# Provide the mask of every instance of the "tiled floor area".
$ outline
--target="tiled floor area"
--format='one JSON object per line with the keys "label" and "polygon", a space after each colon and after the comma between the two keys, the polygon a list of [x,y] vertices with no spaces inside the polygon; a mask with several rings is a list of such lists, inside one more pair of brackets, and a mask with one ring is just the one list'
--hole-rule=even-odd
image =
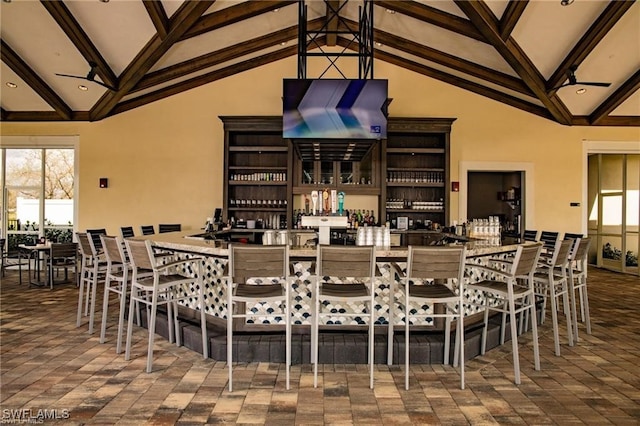
{"label": "tiled floor area", "polygon": [[[134,333],[133,360],[125,363],[122,355],[116,355],[112,328],[106,344],[99,344],[99,333],[88,335],[86,325],[75,328],[77,289],[70,284],[52,290],[19,286],[16,272],[9,272],[0,286],[1,423],[9,423],[11,416],[36,416],[40,413],[69,417],[58,421],[65,424],[304,424],[444,424],[449,425],[484,424],[640,424],[640,278],[592,269],[589,276],[593,334],[588,336],[581,327],[581,341],[574,347],[562,346],[562,358],[553,355],[553,338],[549,319],[541,328],[542,371],[533,370],[530,333],[523,337],[521,347],[522,385],[514,385],[510,345],[505,345],[467,363],[465,391],[460,389],[458,372],[448,365],[413,365],[411,371],[411,390],[404,391],[404,371],[398,366],[377,365],[375,390],[368,389],[367,365],[323,365],[319,388],[314,389],[311,365],[293,365],[291,391],[285,390],[284,369],[280,364],[258,363],[235,367],[233,394],[227,391],[226,363],[202,359],[201,355],[182,347],[178,348],[161,338],[156,339],[153,374],[145,374],[146,330],[138,328]],[[110,310],[110,325],[114,324],[116,310]]]}

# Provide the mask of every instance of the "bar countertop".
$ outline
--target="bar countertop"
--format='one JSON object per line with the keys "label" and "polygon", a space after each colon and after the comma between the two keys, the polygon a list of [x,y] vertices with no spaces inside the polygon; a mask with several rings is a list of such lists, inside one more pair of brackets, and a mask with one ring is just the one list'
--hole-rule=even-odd
{"label": "bar countertop", "polygon": [[[163,248],[185,252],[195,253],[212,256],[225,257],[228,255],[228,242],[219,240],[207,240],[193,235],[201,235],[192,230],[186,231],[174,232],[135,237],[141,239],[151,239],[154,245]],[[471,257],[476,256],[482,256],[515,251],[519,245],[515,244],[501,245],[486,245],[485,241],[479,240],[466,243],[468,250],[467,256]],[[406,258],[407,254],[407,247],[398,247],[396,248],[384,248],[376,249],[376,258]],[[312,258],[316,256],[316,250],[312,247],[298,247],[292,246],[290,250],[290,256],[298,258]]]}

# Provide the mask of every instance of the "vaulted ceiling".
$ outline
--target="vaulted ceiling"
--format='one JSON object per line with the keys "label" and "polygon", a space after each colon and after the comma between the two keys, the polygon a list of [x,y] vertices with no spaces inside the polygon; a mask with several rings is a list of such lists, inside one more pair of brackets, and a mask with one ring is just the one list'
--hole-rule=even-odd
{"label": "vaulted ceiling", "polygon": [[[253,68],[298,54],[298,1],[184,1],[104,0],[60,1],[4,0],[0,3],[1,73],[0,104],[2,121],[96,121]],[[374,59],[388,62],[565,125],[640,126],[640,5],[637,1],[569,0],[424,0],[418,1],[374,0]],[[307,29],[323,31],[325,35],[307,43],[309,49],[352,52],[358,50],[357,42],[347,33],[357,27],[361,0],[307,0]],[[94,82],[55,75],[60,74],[87,76],[90,62],[95,64],[95,79],[114,90]],[[577,84],[558,88],[567,83],[570,67],[576,68]],[[582,82],[611,83],[609,87],[578,84]]]}

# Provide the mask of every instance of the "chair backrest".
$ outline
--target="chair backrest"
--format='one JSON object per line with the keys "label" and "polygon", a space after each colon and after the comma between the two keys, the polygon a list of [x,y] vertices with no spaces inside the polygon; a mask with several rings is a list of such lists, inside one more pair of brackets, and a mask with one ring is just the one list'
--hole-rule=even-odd
{"label": "chair backrest", "polygon": [[141,231],[143,235],[151,235],[155,234],[155,231],[153,225],[142,225],[141,227]]}
{"label": "chair backrest", "polygon": [[159,233],[163,233],[181,231],[181,224],[159,224]]}
{"label": "chair backrest", "polygon": [[245,283],[249,278],[266,277],[288,279],[289,275],[289,257],[288,246],[283,245],[275,246],[245,245],[247,244],[231,244],[229,247],[229,275],[234,283]]}
{"label": "chair backrest", "polygon": [[537,241],[537,237],[538,231],[536,230],[525,230],[523,234],[523,240],[526,241],[533,241],[533,242]]}
{"label": "chair backrest", "polygon": [[519,245],[516,251],[512,267],[512,275],[519,277],[523,277],[534,273],[537,265],[538,260],[542,247],[542,243],[535,244]]}
{"label": "chair backrest", "polygon": [[569,233],[565,233],[563,239],[568,240],[566,239],[571,239],[575,240],[583,238],[583,234]]}
{"label": "chair backrest", "polygon": [[121,227],[121,230],[122,238],[130,238],[135,236],[134,232],[133,227],[129,226],[127,227]]}
{"label": "chair backrest", "polygon": [[553,256],[551,260],[551,264],[555,267],[565,266],[568,263],[574,241],[575,240],[570,239],[568,240],[558,240],[554,248]]}
{"label": "chair backrest", "polygon": [[559,233],[558,232],[546,231],[542,231],[540,237],[540,241],[544,244],[544,248],[548,250],[553,250],[555,247],[559,237]]}
{"label": "chair backrest", "polygon": [[101,240],[104,251],[107,261],[113,264],[124,264],[126,261],[126,259],[123,248],[122,240],[118,237],[112,236],[101,235]]}
{"label": "chair backrest", "polygon": [[89,237],[87,233],[82,233],[78,232],[76,234],[79,245],[80,252],[83,257],[89,258],[93,257],[93,254]]}
{"label": "chair backrest", "polygon": [[441,247],[408,246],[407,275],[408,280],[415,279],[456,279],[459,287],[463,283],[464,265],[467,250],[463,247]]}
{"label": "chair backrest", "polygon": [[156,270],[156,265],[154,259],[152,246],[150,240],[140,240],[126,239],[125,243],[128,255],[134,270],[141,269]]}
{"label": "chair backrest", "polygon": [[100,229],[88,229],[87,232],[90,238],[92,245],[93,255],[95,256],[102,251],[102,244],[100,238],[101,235],[106,235],[106,229],[102,228]]}
{"label": "chair backrest", "polygon": [[576,250],[574,250],[571,260],[579,262],[584,262],[585,264],[581,266],[586,266],[586,263],[587,258],[589,249],[591,242],[591,238],[586,237],[581,239],[580,238],[580,242]]}
{"label": "chair backrest", "polygon": [[4,255],[5,246],[6,242],[6,239],[4,238],[0,238],[0,255]]}
{"label": "chair backrest", "polygon": [[65,243],[51,243],[51,258],[68,258],[77,257],[78,249],[78,244],[74,242],[69,242]]}
{"label": "chair backrest", "polygon": [[333,276],[331,277],[348,277],[367,278],[373,281],[375,274],[375,247],[371,246],[340,246],[318,245],[317,254],[317,262],[316,266],[319,277]]}

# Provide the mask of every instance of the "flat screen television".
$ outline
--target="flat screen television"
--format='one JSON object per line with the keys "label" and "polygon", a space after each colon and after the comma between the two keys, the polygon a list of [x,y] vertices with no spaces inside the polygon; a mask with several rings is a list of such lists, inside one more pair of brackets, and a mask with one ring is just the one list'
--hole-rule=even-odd
{"label": "flat screen television", "polygon": [[387,135],[387,115],[388,81],[368,79],[283,79],[283,138],[302,139],[384,139]]}

